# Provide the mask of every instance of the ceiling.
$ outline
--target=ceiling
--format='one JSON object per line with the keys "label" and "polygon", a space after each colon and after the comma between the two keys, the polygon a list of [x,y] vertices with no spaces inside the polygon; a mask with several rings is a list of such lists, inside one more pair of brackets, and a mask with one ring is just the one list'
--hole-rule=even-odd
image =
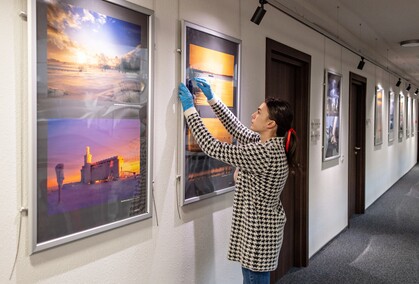
{"label": "ceiling", "polygon": [[[419,47],[401,47],[400,42],[406,40],[419,39],[419,1],[414,0],[292,0],[269,0],[268,2],[279,7],[285,7],[306,20],[322,28],[351,46],[358,52],[388,68],[393,75],[401,77],[404,84],[411,83],[414,89],[419,88]],[[266,7],[267,13],[270,7]]]}

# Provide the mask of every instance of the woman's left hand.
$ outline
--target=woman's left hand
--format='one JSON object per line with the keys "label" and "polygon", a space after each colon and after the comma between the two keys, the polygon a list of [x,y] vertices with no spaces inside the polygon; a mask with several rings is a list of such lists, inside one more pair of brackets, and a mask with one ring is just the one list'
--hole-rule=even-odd
{"label": "woman's left hand", "polygon": [[206,97],[208,99],[206,100],[211,100],[214,96],[213,92],[212,92],[210,84],[203,78],[202,78],[197,77],[193,79],[196,81],[197,85],[202,91]]}

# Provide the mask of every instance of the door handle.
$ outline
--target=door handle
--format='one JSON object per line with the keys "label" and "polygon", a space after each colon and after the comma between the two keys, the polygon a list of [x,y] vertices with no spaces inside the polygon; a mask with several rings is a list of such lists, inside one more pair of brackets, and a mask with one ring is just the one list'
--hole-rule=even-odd
{"label": "door handle", "polygon": [[362,149],[360,147],[356,147],[355,145],[354,150],[358,151]]}

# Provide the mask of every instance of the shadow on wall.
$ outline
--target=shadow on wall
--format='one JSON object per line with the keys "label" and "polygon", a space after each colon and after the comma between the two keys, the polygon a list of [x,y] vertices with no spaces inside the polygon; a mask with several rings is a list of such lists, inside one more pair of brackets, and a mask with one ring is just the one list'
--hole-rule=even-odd
{"label": "shadow on wall", "polygon": [[195,251],[195,283],[216,283],[215,261],[214,232],[214,228],[213,215],[209,214],[202,218],[194,221],[194,229]]}
{"label": "shadow on wall", "polygon": [[[95,235],[47,250],[35,254],[29,257],[30,263],[26,261],[18,261],[16,269],[16,273],[17,283],[26,283],[29,277],[31,282],[39,282],[40,280],[53,278],[54,276],[61,275],[78,268],[86,266],[97,261],[119,253],[134,246],[138,246],[141,243],[149,242],[152,238],[152,231],[153,217],[145,220]],[[57,263],[63,263],[58,266]]]}

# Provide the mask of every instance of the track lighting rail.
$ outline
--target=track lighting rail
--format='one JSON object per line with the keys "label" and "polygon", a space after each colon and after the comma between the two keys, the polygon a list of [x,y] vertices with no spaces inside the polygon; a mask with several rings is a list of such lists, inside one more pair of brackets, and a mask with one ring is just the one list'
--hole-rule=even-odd
{"label": "track lighting rail", "polygon": [[[369,62],[397,77],[402,79],[408,82],[414,81],[415,85],[419,87],[419,83],[414,80],[410,80],[405,78],[395,71],[375,60],[363,54],[351,45],[340,39],[326,30],[302,17],[287,7],[279,3],[273,4],[272,1],[263,0],[259,0],[260,6],[258,6],[252,19],[253,19],[258,12],[258,9],[260,14],[258,19],[259,24],[266,12],[264,9],[264,5],[268,4],[279,11],[285,14],[304,25],[317,32],[334,42],[348,50],[356,55],[360,56],[363,63],[365,63],[364,60]],[[264,12],[260,11],[263,10]]]}

